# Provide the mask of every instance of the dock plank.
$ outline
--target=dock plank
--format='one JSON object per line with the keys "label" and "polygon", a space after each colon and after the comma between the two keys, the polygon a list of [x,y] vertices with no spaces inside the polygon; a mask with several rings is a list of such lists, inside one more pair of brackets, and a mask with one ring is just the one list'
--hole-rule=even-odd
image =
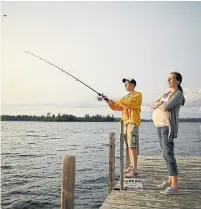
{"label": "dock plank", "polygon": [[180,195],[173,195],[169,196],[160,194],[160,191],[155,185],[160,183],[167,178],[167,168],[165,163],[162,157],[151,156],[139,156],[139,177],[143,183],[143,189],[127,190],[119,191],[120,183],[118,182],[115,187],[115,188],[106,199],[100,209],[135,209],[154,208],[167,209],[171,208],[180,209],[188,208],[193,209],[201,209],[201,157],[193,157],[189,156],[185,157],[177,157],[177,161],[179,173],[179,187]]}

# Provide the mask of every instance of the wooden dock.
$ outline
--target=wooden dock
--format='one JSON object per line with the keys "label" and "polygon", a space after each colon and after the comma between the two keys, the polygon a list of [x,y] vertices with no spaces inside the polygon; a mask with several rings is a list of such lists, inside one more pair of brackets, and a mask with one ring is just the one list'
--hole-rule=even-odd
{"label": "wooden dock", "polygon": [[139,156],[139,174],[138,178],[143,182],[143,189],[125,190],[119,191],[120,183],[118,182],[114,189],[108,196],[103,204],[100,209],[143,209],[147,208],[168,209],[201,209],[201,157],[193,157],[189,156],[181,157],[176,157],[179,173],[179,195],[166,195],[160,194],[160,191],[155,185],[159,184],[163,181],[167,179],[167,167],[162,157],[144,156]]}

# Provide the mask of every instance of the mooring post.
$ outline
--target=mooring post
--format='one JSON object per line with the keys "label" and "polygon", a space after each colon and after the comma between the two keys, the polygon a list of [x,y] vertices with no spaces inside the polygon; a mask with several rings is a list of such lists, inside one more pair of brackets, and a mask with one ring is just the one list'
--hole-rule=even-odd
{"label": "mooring post", "polygon": [[61,209],[74,209],[74,203],[75,185],[75,156],[64,156],[62,163],[62,175],[61,192]]}
{"label": "mooring post", "polygon": [[108,190],[109,195],[114,188],[115,171],[115,134],[113,131],[111,134],[110,132],[109,139],[109,175]]}

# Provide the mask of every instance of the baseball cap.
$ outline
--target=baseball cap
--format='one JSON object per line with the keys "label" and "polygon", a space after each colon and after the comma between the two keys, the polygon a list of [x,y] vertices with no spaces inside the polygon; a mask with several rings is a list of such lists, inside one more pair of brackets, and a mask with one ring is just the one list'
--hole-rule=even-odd
{"label": "baseball cap", "polygon": [[123,78],[122,82],[125,83],[127,81],[128,81],[135,85],[136,87],[136,83],[135,79],[131,78]]}

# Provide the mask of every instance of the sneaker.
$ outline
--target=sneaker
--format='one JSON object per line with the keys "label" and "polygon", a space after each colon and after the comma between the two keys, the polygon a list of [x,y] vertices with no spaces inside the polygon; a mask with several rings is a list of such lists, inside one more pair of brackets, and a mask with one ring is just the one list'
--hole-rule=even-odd
{"label": "sneaker", "polygon": [[179,194],[178,190],[175,189],[171,187],[167,187],[164,191],[160,191],[161,194],[168,195],[178,195]]}
{"label": "sneaker", "polygon": [[138,175],[138,170],[132,169],[131,168],[130,172],[129,172],[126,174],[125,175],[126,178],[132,178]]}
{"label": "sneaker", "polygon": [[160,184],[156,185],[156,187],[160,189],[167,188],[169,186],[168,181],[164,181]]}
{"label": "sneaker", "polygon": [[131,166],[127,167],[127,168],[124,172],[124,174],[126,174],[130,172],[132,168],[132,166]]}

